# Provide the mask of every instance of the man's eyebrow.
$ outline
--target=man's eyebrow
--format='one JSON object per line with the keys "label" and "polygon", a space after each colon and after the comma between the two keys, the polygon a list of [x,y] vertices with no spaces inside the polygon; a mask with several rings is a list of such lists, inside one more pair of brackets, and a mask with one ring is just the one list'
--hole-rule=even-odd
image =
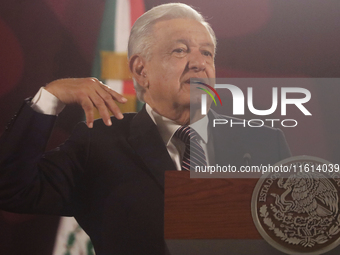
{"label": "man's eyebrow", "polygon": [[[215,50],[215,46],[214,44],[209,42],[207,42],[200,44],[199,48],[200,47],[207,47],[211,48],[214,52],[215,54],[216,48]],[[188,40],[184,39],[179,39],[175,41],[175,44],[180,43],[187,45],[189,44]]]}
{"label": "man's eyebrow", "polygon": [[204,43],[200,45],[202,46],[206,46],[214,48],[214,44],[210,43],[206,42],[208,43]]}
{"label": "man's eyebrow", "polygon": [[[208,42],[200,44],[200,47],[208,47],[215,48],[214,44],[210,43],[211,42]],[[176,43],[180,43],[187,44],[189,43],[188,40],[184,39],[179,39],[174,42]]]}

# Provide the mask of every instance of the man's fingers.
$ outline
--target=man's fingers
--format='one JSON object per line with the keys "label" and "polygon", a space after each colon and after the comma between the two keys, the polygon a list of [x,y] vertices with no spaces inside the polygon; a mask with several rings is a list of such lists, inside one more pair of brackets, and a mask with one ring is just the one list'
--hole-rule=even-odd
{"label": "man's fingers", "polygon": [[94,116],[94,107],[92,101],[88,98],[84,98],[82,102],[81,101],[81,105],[85,113],[87,126],[90,128],[94,127],[93,126]]}
{"label": "man's fingers", "polygon": [[[115,104],[114,99],[111,93],[109,93],[107,89],[103,88],[103,89],[98,91],[98,95],[103,99],[107,107],[109,108],[116,118],[121,119],[124,117],[116,103]],[[121,102],[125,102],[126,99],[118,93],[114,92],[119,96]],[[124,98],[125,100],[122,99]]]}
{"label": "man's fingers", "polygon": [[90,98],[94,105],[98,110],[98,111],[104,122],[107,126],[111,126],[112,125],[110,115],[107,106],[102,97],[97,94],[93,95],[91,95],[91,98]]}
{"label": "man's fingers", "polygon": [[115,102],[112,99],[110,100],[105,101],[107,106],[117,119],[123,119],[124,117],[120,110],[120,109]]}
{"label": "man's fingers", "polygon": [[117,92],[112,89],[108,86],[104,84],[102,86],[103,90],[105,90],[105,92],[109,93],[112,97],[112,98],[121,103],[126,103],[127,101],[127,99]]}

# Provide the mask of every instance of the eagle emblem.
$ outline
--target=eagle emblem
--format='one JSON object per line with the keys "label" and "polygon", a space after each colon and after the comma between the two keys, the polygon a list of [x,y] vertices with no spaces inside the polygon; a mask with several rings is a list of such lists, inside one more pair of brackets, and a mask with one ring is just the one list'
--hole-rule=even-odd
{"label": "eagle emblem", "polygon": [[[337,246],[340,242],[340,221],[339,204],[340,174],[329,172],[298,171],[291,173],[269,173],[259,180],[254,190],[252,201],[252,213],[254,222],[256,226],[263,238],[276,248],[284,252],[291,254],[318,254],[323,253]],[[282,165],[289,166],[293,164],[299,165],[308,164],[314,164],[314,169],[321,164],[331,164],[328,162],[318,158],[306,156],[299,156],[290,158],[278,163]]]}
{"label": "eagle emblem", "polygon": [[[305,213],[312,217],[322,217],[334,215],[338,214],[338,194],[336,189],[332,183],[325,176],[320,173],[299,172],[299,173],[291,175],[285,182],[284,178],[280,178],[277,183],[278,187],[285,190],[281,195],[274,193],[270,194],[276,198],[275,203],[283,213],[292,212],[301,213]],[[292,198],[288,200],[287,195]]]}

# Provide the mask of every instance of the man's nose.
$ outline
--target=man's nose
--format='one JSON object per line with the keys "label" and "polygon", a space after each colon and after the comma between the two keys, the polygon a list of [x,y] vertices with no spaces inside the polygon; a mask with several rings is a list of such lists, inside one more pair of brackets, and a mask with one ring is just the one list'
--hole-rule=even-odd
{"label": "man's nose", "polygon": [[205,61],[204,57],[201,52],[192,52],[190,55],[188,62],[189,62],[188,65],[189,69],[196,71],[194,72],[204,71],[206,67],[206,59]]}

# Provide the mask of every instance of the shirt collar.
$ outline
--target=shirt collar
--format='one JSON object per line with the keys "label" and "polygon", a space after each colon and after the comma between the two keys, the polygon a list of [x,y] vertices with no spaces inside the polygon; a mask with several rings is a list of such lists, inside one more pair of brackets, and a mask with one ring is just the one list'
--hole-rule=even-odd
{"label": "shirt collar", "polygon": [[[156,112],[147,104],[146,105],[146,110],[149,115],[153,121],[156,125],[161,136],[167,147],[172,137],[176,131],[180,126],[172,120],[163,116],[162,116]],[[203,117],[203,118],[196,122],[190,125],[199,135],[204,142],[205,143],[207,143],[208,139],[208,119],[207,115]]]}

